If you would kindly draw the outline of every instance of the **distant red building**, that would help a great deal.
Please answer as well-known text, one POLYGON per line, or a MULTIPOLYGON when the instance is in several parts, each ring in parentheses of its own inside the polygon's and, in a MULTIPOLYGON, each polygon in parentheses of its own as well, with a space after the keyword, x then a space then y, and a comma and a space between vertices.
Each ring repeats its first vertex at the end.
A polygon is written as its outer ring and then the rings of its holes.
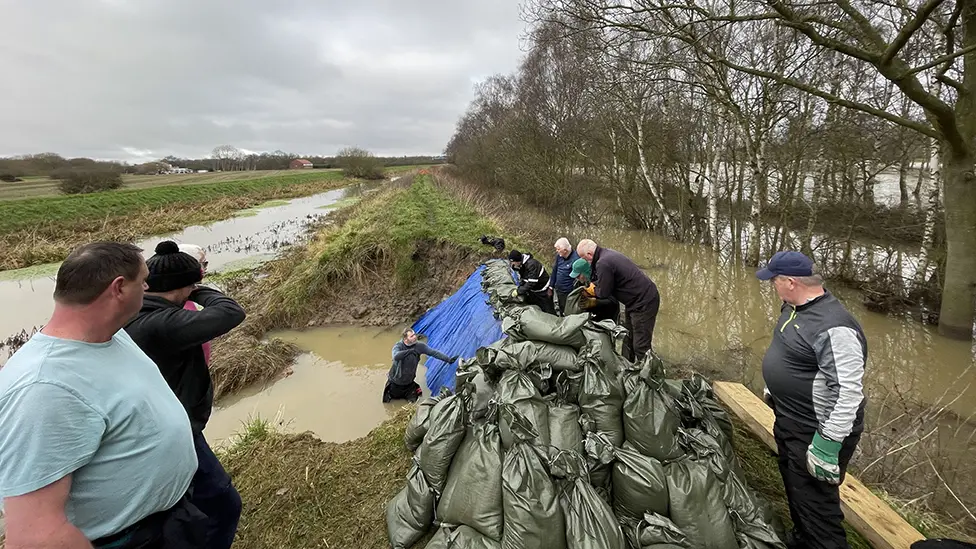
POLYGON ((313 168, 313 164, 309 161, 304 159, 295 159, 290 162, 289 167, 291 169, 304 169, 313 168))

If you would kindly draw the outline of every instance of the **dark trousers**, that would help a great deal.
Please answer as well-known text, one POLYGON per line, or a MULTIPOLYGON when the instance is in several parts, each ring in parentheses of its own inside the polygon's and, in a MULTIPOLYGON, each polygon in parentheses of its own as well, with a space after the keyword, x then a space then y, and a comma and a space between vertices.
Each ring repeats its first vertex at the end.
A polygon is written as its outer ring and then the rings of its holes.
POLYGON ((385 386, 382 401, 386 403, 391 401, 400 399, 412 402, 416 401, 422 394, 422 389, 415 381, 407 385, 402 385, 394 383, 388 380, 385 386))
POLYGON ((206 530, 207 517, 191 503, 188 496, 185 496, 170 509, 149 516, 118 533, 92 542, 93 547, 100 549, 209 549, 206 530))
MULTIPOLYGON (((791 517, 794 524, 794 544, 790 547, 817 549, 845 549, 849 547, 842 523, 844 516, 840 506, 839 486, 820 481, 807 472, 807 450, 814 436, 814 432, 785 418, 777 417, 774 427, 774 436, 777 443, 779 458, 779 467, 785 486, 791 517)), ((849 463, 860 437, 859 433, 848 436, 843 442, 839 455, 842 482, 849 463)))
POLYGON ((208 531, 209 543, 207 547, 211 549, 229 549, 235 537, 242 509, 242 501, 230 478, 211 449, 202 433, 194 433, 194 443, 198 460, 198 468, 193 479, 193 488, 190 501, 201 511, 208 516, 208 531))
POLYGON ((540 292, 529 291, 524 294, 526 304, 539 306, 543 312, 554 315, 556 314, 555 305, 551 295, 549 295, 548 291, 540 292))
POLYGON ((555 290, 556 295, 559 309, 559 313, 561 316, 565 316, 566 301, 568 297, 569 293, 567 292, 562 292, 558 290, 555 290))
POLYGON ((625 309, 624 327, 628 330, 623 345, 623 356, 632 362, 640 362, 646 354, 652 350, 653 333, 660 304, 660 297, 658 294, 650 304, 639 309, 625 309))

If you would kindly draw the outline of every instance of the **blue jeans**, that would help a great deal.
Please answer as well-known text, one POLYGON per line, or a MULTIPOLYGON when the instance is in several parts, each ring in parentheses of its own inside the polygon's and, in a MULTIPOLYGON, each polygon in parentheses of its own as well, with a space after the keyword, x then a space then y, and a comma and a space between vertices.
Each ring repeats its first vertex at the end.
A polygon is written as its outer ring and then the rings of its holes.
POLYGON ((194 433, 194 443, 198 460, 198 467, 192 482, 191 502, 209 518, 208 531, 209 542, 208 549, 230 549, 236 533, 242 509, 242 501, 230 478, 211 449, 202 433, 194 433))

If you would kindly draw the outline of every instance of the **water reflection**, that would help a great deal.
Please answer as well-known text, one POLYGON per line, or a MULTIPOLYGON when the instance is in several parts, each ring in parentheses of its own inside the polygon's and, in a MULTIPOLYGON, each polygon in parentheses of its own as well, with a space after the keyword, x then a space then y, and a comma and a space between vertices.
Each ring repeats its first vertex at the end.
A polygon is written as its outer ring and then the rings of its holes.
MULTIPOLYGON (((704 247, 677 243, 645 231, 599 230, 595 237, 601 243, 625 253, 644 266, 661 290, 661 308, 654 337, 655 349, 672 362, 695 364, 725 373, 731 379, 740 379, 756 390, 761 390, 761 359, 769 342, 780 304, 772 287, 755 279, 754 270, 726 260, 704 247)), ((976 392, 971 385, 974 369, 974 353, 971 343, 942 338, 934 329, 912 320, 873 313, 864 308, 857 292, 831 288, 861 323, 868 338, 869 354, 866 383, 872 397, 896 391, 927 404, 948 404, 948 408, 965 417, 976 412, 976 392)))
MULTIPOLYGON (((201 245, 207 252, 210 271, 232 268, 248 260, 268 260, 282 247, 295 242, 302 237, 308 224, 321 216, 329 214, 330 210, 322 208, 341 201, 353 199, 378 188, 378 183, 363 183, 348 187, 288 201, 283 205, 249 210, 253 215, 235 217, 204 226, 192 226, 176 233, 148 238, 136 244, 144 248, 147 258, 160 240, 167 239, 201 245)), ((47 322, 53 310, 54 273, 49 275, 27 280, 0 280, 0 303, 6 313, 0 317, 0 341, 23 330, 29 331, 47 322)), ((0 348, 0 365, 8 358, 7 352, 0 348)))
MULTIPOLYGON (((402 407, 406 401, 397 401, 387 404, 382 403, 381 398, 391 360, 390 350, 399 338, 403 326, 384 328, 368 328, 356 326, 331 326, 300 332, 283 332, 269 335, 295 344, 307 352, 299 357, 293 368, 293 374, 269 386, 251 388, 221 401, 215 410, 205 432, 210 441, 225 442, 234 435, 249 418, 258 417, 273 421, 288 432, 311 431, 324 441, 342 442, 363 436, 402 407)), ((424 380, 424 369, 422 364, 416 378, 424 380)))

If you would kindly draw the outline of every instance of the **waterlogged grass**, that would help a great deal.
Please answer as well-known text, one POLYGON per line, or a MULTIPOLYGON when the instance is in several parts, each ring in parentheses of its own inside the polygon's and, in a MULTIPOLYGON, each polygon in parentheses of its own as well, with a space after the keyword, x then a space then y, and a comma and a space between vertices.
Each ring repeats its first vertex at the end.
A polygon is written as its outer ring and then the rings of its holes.
POLYGON ((324 230, 309 245, 303 257, 286 273, 280 274, 280 284, 275 284, 268 311, 278 325, 289 325, 317 299, 353 282, 364 282, 368 273, 391 269, 394 274, 387 291, 407 289, 422 276, 437 276, 426 272, 425 263, 417 258, 425 252, 442 247, 450 247, 458 253, 483 253, 488 249, 478 241, 482 234, 498 234, 498 227, 466 204, 456 200, 434 186, 428 176, 422 175, 415 178, 412 184, 372 195, 347 211, 348 219, 338 226, 324 230))
POLYGON ((407 406, 363 438, 341 444, 325 443, 310 434, 288 435, 275 431, 266 420, 256 419, 245 426, 232 446, 219 451, 221 459, 243 499, 243 512, 234 546, 239 549, 310 548, 314 547, 384 549, 388 547, 385 519, 385 505, 404 485, 411 458, 403 443, 403 432, 414 408, 407 406))
POLYGON ((294 185, 325 181, 338 181, 343 178, 340 172, 321 172, 317 173, 305 173, 204 184, 162 186, 144 189, 109 191, 82 195, 38 198, 0 202, 0 233, 7 233, 51 223, 67 225, 81 220, 102 219, 131 214, 138 210, 152 209, 170 206, 174 204, 193 204, 210 202, 221 198, 260 194, 259 201, 270 200, 262 193, 285 189, 294 185))
POLYGON ((148 236, 176 231, 190 225, 208 223, 226 218, 242 209, 284 199, 310 195, 334 189, 352 181, 343 179, 340 172, 315 172, 207 184, 175 185, 136 190, 113 191, 86 195, 0 202, 0 270, 15 269, 60 261, 77 245, 95 240, 133 241, 148 236))
POLYGON ((47 263, 24 268, 5 271, 0 271, 0 282, 7 281, 34 280, 38 278, 51 277, 55 276, 61 264, 59 261, 54 263, 47 263))

